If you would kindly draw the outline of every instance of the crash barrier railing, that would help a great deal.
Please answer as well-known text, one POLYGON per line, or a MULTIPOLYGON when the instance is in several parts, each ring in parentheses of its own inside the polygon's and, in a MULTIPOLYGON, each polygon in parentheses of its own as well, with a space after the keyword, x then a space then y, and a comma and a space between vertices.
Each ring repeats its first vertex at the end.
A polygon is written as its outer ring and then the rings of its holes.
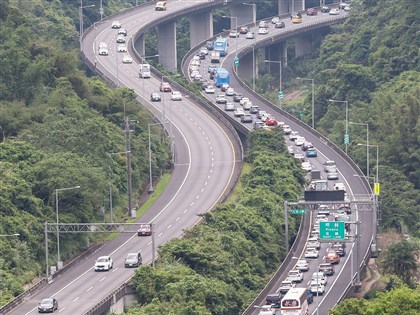
POLYGON ((23 302, 29 299, 38 292, 45 287, 51 282, 60 277, 63 273, 68 271, 76 265, 97 251, 103 244, 98 244, 88 249, 80 255, 66 264, 60 269, 56 272, 48 279, 44 278, 9 302, 0 308, 0 314, 6 314, 18 306, 23 302))

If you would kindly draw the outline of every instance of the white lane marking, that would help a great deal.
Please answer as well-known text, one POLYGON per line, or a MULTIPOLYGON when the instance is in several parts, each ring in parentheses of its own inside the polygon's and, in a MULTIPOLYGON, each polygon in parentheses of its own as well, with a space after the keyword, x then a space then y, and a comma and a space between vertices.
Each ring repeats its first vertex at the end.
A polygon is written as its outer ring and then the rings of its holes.
POLYGON ((181 217, 177 217, 176 221, 178 221, 180 218, 181 217))
POLYGON ((195 200, 199 199, 199 196, 201 195, 197 195, 195 199, 197 199, 195 200))
POLYGON ((120 268, 118 267, 114 268, 113 268, 112 272, 114 272, 118 270, 120 268))
POLYGON ((204 185, 207 186, 208 184, 207 180, 204 185))
POLYGON ((172 227, 172 224, 171 224, 167 226, 167 230, 168 229, 172 227))
POLYGON ((202 193, 204 190, 204 188, 202 188, 201 191, 202 193))
POLYGON ((88 292, 93 289, 93 286, 90 287, 85 291, 88 292))
POLYGON ((107 278, 105 277, 103 277, 103 278, 98 281, 101 282, 107 278))
POLYGON ((149 246, 150 246, 152 242, 151 241, 146 244, 149 246))
POLYGON ((163 235, 162 231, 161 233, 159 233, 157 237, 161 237, 159 236, 163 235))
POLYGON ((190 205, 191 208, 194 204, 194 202, 191 202, 190 205))
POLYGON ((64 307, 60 308, 58 312, 60 313, 61 312, 65 310, 66 308, 67 307, 64 307))
POLYGON ((80 297, 76 297, 73 301, 73 302, 77 301, 80 297))
POLYGON ((185 213, 189 210, 187 209, 186 209, 182 212, 185 213))

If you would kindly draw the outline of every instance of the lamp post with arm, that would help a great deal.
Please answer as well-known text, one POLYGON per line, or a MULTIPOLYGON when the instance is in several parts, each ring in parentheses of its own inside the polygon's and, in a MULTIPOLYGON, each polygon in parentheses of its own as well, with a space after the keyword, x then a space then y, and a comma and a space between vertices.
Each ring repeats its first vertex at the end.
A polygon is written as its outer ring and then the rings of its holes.
POLYGON ((154 123, 148 124, 148 140, 149 158, 149 186, 148 193, 150 194, 154 192, 153 182, 152 167, 152 160, 151 141, 151 136, 150 127, 152 126, 159 125, 163 125, 168 122, 161 122, 159 123, 154 123))
POLYGON ((80 52, 82 49, 82 38, 84 30, 83 17, 83 9, 86 8, 91 7, 95 7, 95 5, 91 5, 83 6, 83 0, 80 0, 79 15, 79 40, 80 52))
POLYGON ((312 122, 312 128, 315 129, 315 125, 314 110, 314 79, 310 78, 305 78, 297 77, 298 80, 304 80, 311 81, 312 91, 312 122))
POLYGON ((57 240, 57 269, 60 269, 61 262, 60 251, 60 247, 59 228, 59 205, 58 192, 63 191, 69 190, 78 189, 81 187, 79 186, 73 186, 75 187, 61 188, 55 190, 56 204, 56 212, 57 236, 56 234, 57 240))
POLYGON ((329 102, 345 103, 345 133, 344 138, 345 148, 345 152, 347 155, 348 151, 349 138, 348 131, 348 101, 336 100, 334 100, 330 99, 329 102))
POLYGON ((279 96, 278 94, 279 103, 280 109, 282 105, 281 99, 282 101, 283 96, 282 87, 282 61, 280 60, 281 61, 264 60, 265 63, 278 63, 279 65, 279 96))

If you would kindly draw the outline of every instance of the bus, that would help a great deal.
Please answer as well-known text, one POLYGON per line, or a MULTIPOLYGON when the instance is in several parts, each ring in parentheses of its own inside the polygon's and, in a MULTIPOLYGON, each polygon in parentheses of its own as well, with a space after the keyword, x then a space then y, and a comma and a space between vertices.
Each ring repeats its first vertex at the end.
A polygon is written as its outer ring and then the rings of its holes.
POLYGON ((307 315, 309 311, 308 309, 307 292, 307 288, 298 288, 290 288, 283 298, 281 302, 281 315, 307 315))
POLYGON ((213 44, 214 50, 214 51, 218 51, 220 52, 220 56, 226 56, 226 55, 228 51, 228 40, 227 38, 219 37, 214 42, 214 46, 213 44))
POLYGON ((215 86, 219 88, 224 84, 229 84, 230 82, 230 75, 228 71, 224 68, 217 68, 214 70, 214 74, 215 86))

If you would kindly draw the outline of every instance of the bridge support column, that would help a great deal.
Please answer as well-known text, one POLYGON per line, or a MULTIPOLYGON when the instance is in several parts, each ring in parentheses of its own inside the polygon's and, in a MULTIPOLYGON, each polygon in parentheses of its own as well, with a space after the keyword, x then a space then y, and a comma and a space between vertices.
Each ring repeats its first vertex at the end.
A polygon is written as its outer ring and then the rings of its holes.
MULTIPOLYGON (((241 25, 253 23, 257 22, 256 21, 256 6, 254 5, 245 5, 242 3, 234 5, 235 4, 230 7, 230 16, 233 17, 237 17, 237 23, 238 27, 241 25)), ((235 28, 235 19, 231 19, 231 28, 235 28)))
POLYGON ((176 22, 169 22, 164 24, 159 25, 158 30, 158 45, 159 63, 164 66, 164 68, 170 72, 174 72, 177 68, 177 60, 176 37, 176 22))
POLYGON ((291 1, 278 0, 278 13, 279 15, 291 12, 290 5, 291 5, 290 3, 291 1))
POLYGON ((110 308, 110 312, 111 312, 114 314, 123 314, 124 312, 124 299, 118 299, 116 295, 113 295, 112 303, 110 308))
MULTIPOLYGON (((272 45, 267 48, 266 47, 265 53, 266 51, 265 60, 278 61, 282 61, 282 65, 283 67, 287 65, 287 43, 285 40, 284 42, 280 42, 272 45)), ((267 64, 270 73, 278 73, 279 71, 279 65, 274 63, 269 63, 267 64)))
POLYGON ((238 68, 238 72, 241 78, 245 80, 252 81, 253 75, 256 75, 256 71, 254 68, 256 64, 255 61, 255 57, 256 51, 254 51, 254 63, 253 60, 253 54, 252 52, 244 56, 240 59, 240 63, 238 68))
POLYGON ((303 35, 297 36, 295 39, 295 57, 297 57, 310 53, 312 50, 312 38, 311 34, 305 34, 303 35))
POLYGON ((190 17, 190 49, 207 39, 213 36, 213 15, 211 11, 195 14, 190 17))
POLYGON ((139 36, 138 36, 135 42, 134 43, 134 47, 139 54, 143 56, 145 55, 145 47, 144 36, 143 34, 139 36))

